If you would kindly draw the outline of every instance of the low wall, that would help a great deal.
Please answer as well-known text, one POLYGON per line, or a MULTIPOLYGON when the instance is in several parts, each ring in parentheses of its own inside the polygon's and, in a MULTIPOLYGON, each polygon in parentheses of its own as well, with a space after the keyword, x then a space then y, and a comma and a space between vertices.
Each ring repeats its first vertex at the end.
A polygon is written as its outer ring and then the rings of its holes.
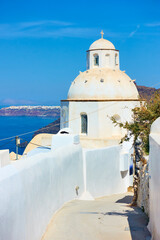
POLYGON ((150 145, 149 162, 149 166, 150 182, 149 180, 150 188, 150 219, 149 228, 152 234, 153 238, 153 240, 159 240, 160 238, 160 118, 158 118, 152 125, 151 129, 150 138, 150 145))
POLYGON ((40 240, 53 215, 64 203, 79 197, 83 199, 89 196, 98 197, 126 192, 129 185, 129 156, 126 150, 118 146, 109 147, 101 149, 87 150, 83 149, 78 142, 77 137, 68 135, 53 137, 53 149, 45 153, 42 152, 38 153, 38 148, 35 155, 29 156, 13 163, 0 169, 0 240, 40 240), (88 192, 91 194, 84 195, 88 192), (78 190, 78 197, 76 194, 78 190))
POLYGON ((0 150, 0 168, 10 164, 9 150, 0 150))
POLYGON ((53 152, 47 153, 41 153, 29 158, 17 161, 12 164, 0 169, 0 240, 40 240, 54 212, 60 208, 64 203, 73 199, 76 197, 75 187, 79 185, 79 195, 84 191, 83 179, 82 148, 78 145, 73 145, 58 149, 53 152))
MULTIPOLYGON (((128 167, 129 169, 129 164, 125 167, 127 168, 122 170, 124 171, 121 171, 121 161, 123 160, 121 157, 121 147, 119 146, 112 146, 114 147, 109 147, 102 149, 88 150, 87 149, 85 153, 86 159, 86 187, 88 192, 94 197, 99 197, 107 195, 122 193, 126 192, 129 185, 129 174, 128 167)), ((128 163, 129 163, 129 159, 128 158, 128 163)))

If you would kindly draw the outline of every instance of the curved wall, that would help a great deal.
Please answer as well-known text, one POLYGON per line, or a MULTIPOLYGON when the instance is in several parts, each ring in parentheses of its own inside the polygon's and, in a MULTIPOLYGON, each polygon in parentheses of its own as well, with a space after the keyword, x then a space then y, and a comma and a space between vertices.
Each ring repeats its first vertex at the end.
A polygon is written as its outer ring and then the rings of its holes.
POLYGON ((99 139, 103 140, 108 139, 112 139, 116 136, 120 138, 121 138, 127 133, 124 129, 117 127, 113 123, 110 118, 116 114, 118 114, 120 118, 120 121, 124 122, 127 121, 132 121, 132 109, 139 105, 141 103, 138 101, 117 101, 119 102, 109 101, 104 102, 102 101, 89 102, 73 101, 71 102, 62 102, 61 105, 62 109, 67 108, 66 114, 66 118, 65 119, 61 113, 61 128, 65 127, 69 127, 73 132, 75 134, 79 134, 81 138, 82 137, 90 139, 99 139), (80 115, 85 112, 87 114, 88 118, 88 133, 87 135, 81 134, 81 120, 80 115), (69 122, 65 123, 67 118, 69 122))
POLYGON ((83 178, 82 171, 83 173, 82 158, 82 150, 80 146, 76 145, 64 147, 62 152, 62 148, 50 153, 42 153, 26 159, 18 161, 13 164, 0 169, 0 240, 40 240, 54 212, 58 210, 64 203, 73 199, 76 197, 75 187, 79 185, 79 194, 83 193, 83 178))
POLYGON ((11 165, 6 166, 0 169, 0 240, 40 240, 46 229, 53 215, 58 209, 62 207, 64 203, 79 197, 82 199, 83 193, 88 192, 94 197, 99 197, 107 195, 126 192, 129 185, 129 147, 125 150, 119 146, 116 146, 92 150, 84 149, 76 142, 67 146, 63 145, 64 141, 69 135, 64 136, 64 134, 52 137, 54 150, 46 153, 37 153, 37 154, 15 162, 11 165), (56 145, 56 141, 61 142, 63 146, 56 145), (76 196, 76 186, 80 187, 76 196))
POLYGON ((119 146, 112 146, 114 147, 109 147, 101 149, 91 150, 87 150, 86 153, 86 183, 87 191, 91 193, 91 195, 95 198, 114 194, 123 193, 127 191, 127 187, 129 186, 129 179, 128 168, 129 160, 127 157, 127 164, 126 168, 122 169, 125 171, 121 171, 121 163, 124 161, 123 156, 125 156, 121 152, 121 147, 119 146))

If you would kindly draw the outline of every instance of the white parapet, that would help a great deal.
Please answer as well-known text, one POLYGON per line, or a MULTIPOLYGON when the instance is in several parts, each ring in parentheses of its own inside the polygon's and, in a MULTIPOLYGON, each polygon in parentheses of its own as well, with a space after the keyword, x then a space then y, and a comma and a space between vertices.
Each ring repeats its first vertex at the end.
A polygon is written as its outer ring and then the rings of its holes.
POLYGON ((8 148, 7 150, 0 150, 0 168, 10 164, 9 152, 8 148))
POLYGON ((80 142, 79 135, 69 134, 57 134, 52 137, 52 141, 51 150, 54 150, 67 145, 79 144, 80 142))
POLYGON ((54 213, 63 206, 63 204, 80 196, 84 191, 83 177, 82 172, 83 172, 82 149, 80 145, 71 145, 60 148, 55 151, 50 151, 46 153, 38 154, 32 156, 28 158, 24 158, 19 161, 13 161, 10 165, 0 168, 0 240, 40 240, 42 237, 54 213))

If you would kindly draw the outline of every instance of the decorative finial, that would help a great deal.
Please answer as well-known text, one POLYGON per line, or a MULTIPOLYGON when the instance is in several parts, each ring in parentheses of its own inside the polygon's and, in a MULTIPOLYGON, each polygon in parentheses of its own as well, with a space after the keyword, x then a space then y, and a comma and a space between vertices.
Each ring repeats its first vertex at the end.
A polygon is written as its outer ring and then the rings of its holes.
POLYGON ((101 37, 103 40, 103 38, 104 33, 102 29, 101 33, 101 37))

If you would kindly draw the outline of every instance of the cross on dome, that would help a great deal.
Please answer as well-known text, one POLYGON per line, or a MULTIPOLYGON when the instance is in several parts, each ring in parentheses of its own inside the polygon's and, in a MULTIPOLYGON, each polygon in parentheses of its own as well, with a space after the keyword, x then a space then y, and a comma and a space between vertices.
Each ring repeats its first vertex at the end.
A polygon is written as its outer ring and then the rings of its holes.
POLYGON ((103 38, 104 33, 102 29, 101 33, 101 37, 103 40, 103 38))

